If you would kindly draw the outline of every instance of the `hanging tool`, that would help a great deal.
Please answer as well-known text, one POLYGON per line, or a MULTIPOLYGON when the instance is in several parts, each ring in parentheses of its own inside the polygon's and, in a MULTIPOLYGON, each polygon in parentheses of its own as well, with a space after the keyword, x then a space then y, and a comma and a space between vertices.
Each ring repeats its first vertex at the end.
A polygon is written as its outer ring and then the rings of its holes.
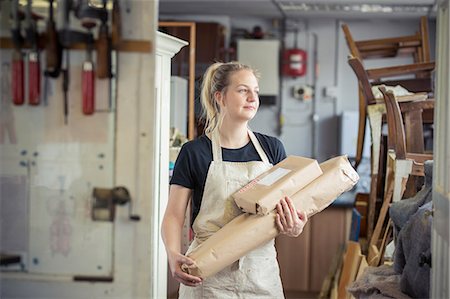
POLYGON ((116 95, 117 90, 118 70, 117 66, 118 64, 118 50, 120 46, 122 39, 121 11, 120 4, 120 0, 113 0, 112 16, 111 21, 111 67, 111 71, 109 83, 109 99, 108 103, 109 111, 113 110, 113 99, 116 95))
POLYGON ((63 16, 63 23, 62 30, 58 33, 62 46, 64 50, 64 59, 65 57, 64 67, 61 67, 61 71, 63 76, 62 80, 63 98, 63 104, 64 122, 67 126, 68 122, 68 116, 69 112, 68 108, 68 92, 70 83, 69 72, 70 59, 69 48, 71 44, 69 37, 70 31, 69 27, 70 13, 72 2, 71 0, 62 0, 59 4, 61 8, 59 9, 63 16))
POLYGON ((58 38, 58 33, 56 28, 56 24, 54 18, 54 8, 53 4, 54 0, 49 0, 49 5, 48 18, 46 28, 46 43, 45 47, 46 55, 46 67, 44 73, 45 77, 44 82, 44 94, 43 101, 45 106, 47 105, 47 101, 49 94, 50 77, 55 78, 59 77, 61 71, 62 55, 62 47, 58 38))
POLYGON ((65 57, 64 65, 61 69, 63 76, 63 80, 64 104, 64 121, 66 125, 68 122, 69 107, 68 100, 68 94, 70 82, 69 72, 70 60, 70 47, 75 43, 86 43, 93 39, 92 34, 76 31, 70 29, 70 12, 76 9, 72 0, 62 0, 57 3, 60 5, 60 10, 63 15, 63 24, 62 28, 58 33, 59 39, 64 50, 64 59, 65 57))
MULTIPOLYGON (((108 19, 108 13, 106 9, 106 0, 103 4, 103 8, 99 8, 89 5, 89 0, 80 0, 76 9, 75 10, 75 16, 80 19, 83 26, 89 30, 90 30, 96 25, 95 20, 100 20, 102 26, 106 27, 106 33, 99 33, 97 52, 97 76, 98 74, 98 69, 102 68, 101 72, 106 72, 108 78, 110 78, 110 51, 104 52, 104 50, 110 49, 110 42, 108 34, 108 29, 106 23, 108 19)), ((83 112, 86 116, 94 113, 95 105, 95 85, 94 66, 91 57, 94 43, 93 39, 86 41, 87 45, 87 61, 84 62, 83 67, 83 112)), ((88 33, 92 36, 92 32, 88 33)))
POLYGON ((56 29, 56 25, 54 19, 54 11, 53 4, 54 0, 49 0, 49 17, 47 22, 46 33, 47 38, 46 43, 46 65, 45 76, 55 78, 59 76, 61 70, 62 54, 62 48, 58 38, 58 34, 56 29))
POLYGON ((120 1, 118 0, 113 0, 112 17, 111 23, 112 23, 111 35, 111 39, 112 47, 117 50, 119 46, 122 38, 121 33, 121 24, 120 5, 120 1))
POLYGON ((79 0, 75 12, 76 17, 82 20, 85 19, 95 19, 100 20, 101 24, 100 23, 98 34, 97 51, 96 55, 97 59, 97 70, 96 68, 97 77, 101 79, 110 78, 111 76, 111 39, 109 34, 108 21, 107 0, 102 0, 103 6, 102 8, 95 7, 91 5, 89 0, 79 0))
POLYGON ((36 20, 33 19, 32 12, 32 0, 27 0, 26 13, 26 38, 31 45, 31 49, 28 55, 28 101, 30 105, 39 105, 40 101, 40 76, 41 78, 40 69, 40 65, 38 43, 38 35, 36 25, 36 20))
POLYGON ((12 74, 11 78, 12 100, 15 105, 22 105, 25 99, 24 94, 24 69, 23 58, 21 50, 24 42, 21 32, 21 28, 19 12, 19 0, 12 0, 11 7, 11 15, 13 19, 11 31, 14 48, 12 56, 12 74))
POLYGON ((95 107, 95 78, 94 65, 92 59, 92 53, 94 45, 94 41, 93 36, 91 30, 96 26, 96 22, 88 19, 86 20, 82 20, 82 26, 88 29, 90 38, 87 42, 87 60, 83 63, 82 74, 82 112, 86 115, 90 115, 94 113, 95 107))
POLYGON ((99 27, 98 37, 97 54, 97 77, 101 79, 111 78, 111 39, 109 34, 109 30, 107 22, 108 20, 108 14, 106 6, 107 4, 107 0, 103 0, 103 9, 104 15, 100 18, 101 24, 99 27))

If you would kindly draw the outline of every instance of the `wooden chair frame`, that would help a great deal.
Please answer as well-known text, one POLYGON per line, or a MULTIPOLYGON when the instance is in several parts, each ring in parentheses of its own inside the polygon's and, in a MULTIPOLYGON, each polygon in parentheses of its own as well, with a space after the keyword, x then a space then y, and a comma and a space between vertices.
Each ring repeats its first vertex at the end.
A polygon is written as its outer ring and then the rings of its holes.
MULTIPOLYGON (((360 115, 358 140, 365 131, 366 118, 368 118, 370 126, 371 142, 371 183, 369 196, 368 215, 368 237, 370 238, 373 229, 375 214, 375 207, 377 195, 377 190, 379 170, 383 116, 386 112, 386 107, 384 103, 381 99, 376 99, 372 91, 372 83, 376 79, 408 74, 414 74, 425 71, 430 71, 434 69, 434 63, 422 63, 410 65, 371 69, 367 70, 363 67, 361 60, 357 57, 349 56, 348 62, 357 77, 360 91, 360 115)), ((412 95, 397 97, 397 101, 404 102, 423 100, 427 98, 427 93, 418 93, 412 95)), ((410 88, 409 84, 414 81, 408 80, 404 83, 398 79, 395 83, 410 88)), ((422 128, 408 126, 409 133, 412 130, 422 130, 422 128)), ((415 147, 410 149, 416 151, 415 147)), ((422 153, 423 151, 423 141, 422 143, 422 153)), ((415 146, 420 149, 420 145, 415 146)))
MULTIPOLYGON (((377 245, 382 232, 390 203, 401 200, 406 188, 406 183, 410 175, 417 176, 424 176, 424 162, 433 159, 433 154, 428 154, 408 152, 407 143, 407 139, 423 139, 423 135, 416 131, 408 136, 405 132, 405 126, 413 122, 421 126, 423 125, 421 114, 424 109, 434 109, 434 100, 418 101, 405 103, 401 103, 403 107, 401 108, 399 103, 391 91, 387 91, 384 87, 379 87, 384 97, 387 113, 388 135, 388 144, 389 150, 387 160, 386 192, 374 232, 370 239, 368 259, 370 265, 377 266, 381 260, 384 249, 385 243, 382 243, 380 249, 377 245), (402 111, 405 116, 402 116, 402 111), (410 121, 405 121, 410 118, 410 121)), ((384 229, 385 236, 389 227, 388 227, 384 229)))
POLYGON ((414 55, 414 61, 418 63, 423 62, 430 62, 429 36, 428 31, 428 21, 426 15, 420 18, 420 26, 418 31, 413 35, 389 38, 355 41, 352 36, 347 24, 342 24, 342 28, 348 45, 353 56, 363 59, 386 57, 393 57, 405 54, 414 55))
MULTIPOLYGON (((430 55, 428 31, 428 21, 426 17, 421 17, 419 30, 415 35, 398 37, 358 41, 354 40, 349 28, 347 24, 342 24, 342 28, 347 43, 350 50, 351 55, 361 60, 370 58, 389 57, 394 57, 406 53, 412 54, 414 58, 414 63, 425 63, 430 62, 430 55)), ((375 69, 371 75, 375 80, 387 75, 387 71, 397 72, 399 68, 402 72, 406 68, 410 67, 415 70, 416 80, 402 80, 402 82, 382 82, 387 85, 395 85, 400 84, 412 92, 425 91, 424 85, 429 85, 430 77, 430 72, 420 72, 416 70, 414 65, 402 66, 394 67, 389 70, 385 68, 375 69), (417 79, 424 79, 420 83, 417 79)), ((361 162, 365 136, 366 117, 365 100, 362 91, 359 89, 359 119, 357 143, 355 162, 355 169, 361 162)))

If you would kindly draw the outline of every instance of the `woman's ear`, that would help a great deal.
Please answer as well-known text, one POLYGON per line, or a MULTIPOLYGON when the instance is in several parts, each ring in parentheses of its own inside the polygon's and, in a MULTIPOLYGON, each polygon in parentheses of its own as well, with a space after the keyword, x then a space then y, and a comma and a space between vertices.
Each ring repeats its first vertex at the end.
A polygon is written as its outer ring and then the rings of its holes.
POLYGON ((216 91, 214 95, 214 98, 217 103, 218 103, 219 107, 224 106, 224 102, 223 100, 224 98, 222 92, 218 91, 216 91))

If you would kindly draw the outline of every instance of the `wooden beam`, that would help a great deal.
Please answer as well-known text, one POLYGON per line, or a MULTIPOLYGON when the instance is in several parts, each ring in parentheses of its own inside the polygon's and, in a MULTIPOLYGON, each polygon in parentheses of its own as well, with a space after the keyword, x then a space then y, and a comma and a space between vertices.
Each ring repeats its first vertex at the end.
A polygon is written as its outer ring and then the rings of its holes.
MULTIPOLYGON (((112 49, 122 52, 132 52, 149 53, 153 51, 153 45, 151 41, 139 40, 122 40, 118 45, 118 47, 112 49)), ((1 37, 0 40, 0 48, 5 49, 11 49, 15 47, 13 43, 11 38, 1 37)), ((69 49, 78 50, 85 50, 87 46, 86 43, 75 43, 69 47, 69 49)), ((38 44, 40 49, 45 49, 46 37, 44 34, 39 36, 38 44)), ((26 49, 31 48, 31 44, 25 43, 22 48, 26 49)), ((99 42, 95 39, 95 46, 96 48, 99 42)))
POLYGON ((370 69, 366 70, 369 79, 379 79, 384 77, 388 77, 400 75, 417 73, 423 71, 433 71, 435 66, 434 62, 428 62, 426 63, 419 63, 407 65, 396 66, 380 68, 370 69))

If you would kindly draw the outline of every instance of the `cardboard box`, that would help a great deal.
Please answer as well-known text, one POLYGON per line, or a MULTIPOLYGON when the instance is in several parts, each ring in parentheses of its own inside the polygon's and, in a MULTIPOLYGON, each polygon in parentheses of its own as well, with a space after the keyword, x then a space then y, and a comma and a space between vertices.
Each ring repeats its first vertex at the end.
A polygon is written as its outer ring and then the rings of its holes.
POLYGON ((238 191, 233 194, 234 201, 241 210, 248 213, 264 215, 267 214, 275 208, 280 199, 286 196, 290 197, 322 174, 322 170, 316 160, 297 156, 288 156, 288 157, 267 171, 260 175, 238 191))
MULTIPOLYGON (((261 215, 245 213, 237 217, 227 224, 198 246, 191 252, 187 254, 195 263, 191 266, 183 265, 183 269, 187 272, 198 277, 206 278, 215 274, 247 254, 249 252, 264 244, 277 236, 279 233, 275 223, 275 219, 276 211, 272 211, 266 215, 261 215)), ((309 217, 321 211, 331 204, 338 196, 352 188, 359 181, 359 176, 350 164, 346 156, 341 156, 326 161, 320 164, 323 174, 291 197, 296 208, 305 211, 309 217)))

